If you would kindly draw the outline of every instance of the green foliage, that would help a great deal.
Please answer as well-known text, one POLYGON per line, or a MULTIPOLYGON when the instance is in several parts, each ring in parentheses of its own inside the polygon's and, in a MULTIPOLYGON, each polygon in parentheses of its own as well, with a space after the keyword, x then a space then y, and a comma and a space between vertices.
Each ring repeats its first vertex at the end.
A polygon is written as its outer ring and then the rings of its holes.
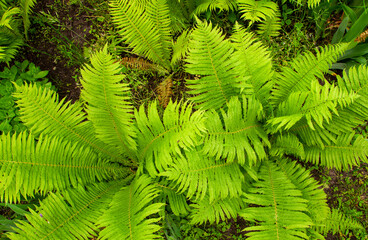
POLYGON ((9 63, 13 59, 17 52, 20 46, 23 45, 23 40, 22 31, 18 28, 20 28, 20 23, 17 17, 18 15, 22 15, 24 30, 24 34, 27 40, 27 32, 29 28, 30 24, 29 15, 33 6, 37 0, 20 0, 16 6, 11 6, 11 4, 6 2, 1 2, 0 7, 0 62, 4 62, 9 63))
MULTIPOLYGON (((55 92, 31 84, 17 87, 16 95, 22 120, 30 130, 14 135, 3 135, 0 139, 0 182, 4 183, 0 191, 3 202, 11 203, 39 194, 45 197, 38 208, 27 215, 27 221, 18 222, 14 232, 7 235, 12 239, 23 239, 27 234, 34 239, 83 239, 97 237, 104 239, 155 239, 161 237, 160 224, 167 220, 164 210, 188 217, 192 224, 218 222, 239 216, 251 222, 245 229, 250 239, 306 239, 314 237, 322 239, 327 231, 347 227, 360 229, 360 225, 343 219, 341 226, 334 227, 328 222, 331 215, 326 203, 326 195, 311 174, 296 161, 310 161, 318 165, 348 169, 367 161, 366 143, 355 130, 359 123, 366 120, 367 68, 362 67, 351 73, 344 73, 343 78, 336 83, 329 83, 324 77, 330 66, 346 48, 344 44, 326 47, 314 54, 307 52, 276 73, 267 50, 240 26, 236 24, 232 37, 226 38, 218 28, 201 20, 190 34, 185 70, 197 78, 187 80, 192 102, 170 102, 165 109, 158 109, 156 101, 135 109, 131 106, 127 87, 119 65, 114 62, 106 47, 91 57, 91 64, 82 69, 82 102, 71 103, 60 100, 55 92), (355 119, 348 127, 341 127, 341 123, 349 120, 350 111, 355 119)), ((124 1, 114 1, 112 5, 118 20, 127 24, 123 31, 130 31, 131 36, 148 31, 144 25, 132 30, 128 19, 140 17, 133 15, 148 6, 137 0, 129 5, 124 1)), ((157 49, 146 46, 142 53, 153 53, 157 49)), ((164 38, 157 26, 155 38, 164 38)), ((140 20, 150 22, 154 18, 147 15, 140 20)), ((158 7, 164 12, 168 9, 158 7)))
POLYGON ((12 95, 15 90, 14 84, 20 86, 26 83, 34 83, 40 86, 43 86, 47 88, 52 88, 51 83, 47 82, 47 79, 44 79, 48 73, 48 71, 41 71, 39 67, 36 67, 33 63, 29 63, 28 61, 21 62, 23 63, 15 62, 11 68, 5 68, 0 74, 1 83, 0 84, 0 117, 1 122, 0 127, 0 131, 4 134, 11 132, 19 132, 26 129, 19 118, 18 110, 15 105, 14 98, 12 95))

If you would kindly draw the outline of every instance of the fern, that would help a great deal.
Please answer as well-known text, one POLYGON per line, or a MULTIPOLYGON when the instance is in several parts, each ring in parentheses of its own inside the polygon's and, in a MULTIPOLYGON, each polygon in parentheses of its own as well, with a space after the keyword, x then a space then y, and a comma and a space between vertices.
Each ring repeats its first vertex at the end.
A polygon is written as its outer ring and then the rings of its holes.
POLYGON ((276 80, 277 84, 273 90, 272 95, 273 105, 277 106, 281 102, 285 100, 293 92, 309 90, 312 81, 317 78, 324 80, 323 73, 328 71, 329 67, 337 58, 340 55, 346 50, 347 46, 348 45, 344 44, 333 46, 328 46, 317 51, 317 56, 314 56, 310 51, 301 56, 299 56, 292 61, 289 66, 282 68, 280 73, 276 75, 276 80))
POLYGON ((101 239, 149 239, 155 239, 160 237, 155 233, 161 228, 155 223, 159 221, 159 218, 155 218, 145 219, 149 216, 159 212, 163 205, 162 203, 157 203, 151 204, 152 200, 158 196, 158 191, 151 183, 149 178, 143 176, 136 179, 132 184, 116 193, 110 205, 111 207, 100 218, 97 223, 100 227, 104 227, 100 234, 101 239), (116 224, 118 222, 121 224, 116 224))
POLYGON ((26 37, 26 40, 28 37, 28 30, 30 26, 29 14, 31 13, 32 9, 34 6, 36 2, 36 0, 20 0, 19 2, 20 4, 20 8, 23 10, 21 11, 22 15, 24 28, 24 33, 26 37))
POLYGON ((208 199, 210 203, 217 199, 223 199, 229 197, 238 197, 242 193, 241 186, 242 179, 243 177, 238 165, 231 163, 227 163, 223 161, 216 161, 212 158, 207 158, 195 151, 191 152, 187 152, 185 156, 175 159, 174 162, 173 167, 168 169, 159 175, 164 176, 170 181, 173 181, 175 187, 177 187, 179 193, 187 192, 186 197, 190 199, 193 198, 196 200, 203 200, 208 194, 208 199), (212 188, 209 186, 217 186, 216 188, 212 188))
POLYGON ((246 99, 244 96, 241 102, 236 98, 230 99, 227 112, 222 111, 221 115, 214 111, 207 114, 207 118, 212 120, 207 122, 207 126, 208 132, 204 141, 203 151, 210 156, 216 157, 218 159, 227 159, 228 162, 233 162, 236 158, 240 165, 254 165, 258 161, 266 158, 266 153, 264 145, 270 146, 266 133, 263 129, 260 120, 262 120, 263 114, 262 106, 258 101, 253 98, 246 99))
POLYGON ((251 239, 293 239, 308 238, 304 231, 314 223, 306 213, 308 210, 306 200, 302 198, 302 192, 296 188, 294 184, 280 170, 276 165, 271 162, 265 162, 260 170, 259 177, 259 181, 253 184, 253 188, 249 189, 245 195, 246 199, 244 201, 248 203, 257 205, 257 207, 251 207, 249 206, 240 212, 241 216, 250 221, 254 220, 261 221, 260 226, 247 227, 245 230, 250 232, 246 234, 251 239))
POLYGON ((135 132, 133 128, 131 128, 133 120, 131 112, 133 112, 127 92, 130 89, 125 85, 119 84, 123 77, 120 73, 121 70, 118 63, 114 63, 111 56, 107 54, 107 45, 102 51, 91 57, 92 66, 85 67, 81 72, 84 89, 82 97, 87 103, 87 111, 89 120, 93 123, 98 138, 105 143, 114 147, 120 147, 130 153, 136 149, 136 145, 133 139, 135 136, 135 132), (101 112, 100 106, 102 106, 105 112, 101 112), (109 115, 109 118, 104 117, 109 115))
POLYGON ((156 63, 157 63, 167 69, 171 68, 168 52, 170 52, 169 44, 166 37, 170 35, 170 29, 167 22, 171 23, 169 19, 165 19, 165 13, 167 9, 165 1, 155 1, 147 5, 147 11, 135 1, 121 0, 113 0, 110 2, 112 19, 119 29, 119 32, 125 41, 127 41, 136 53, 141 54, 156 63), (164 17, 166 24, 161 25, 156 25, 154 19, 152 19, 154 13, 157 17, 156 21, 160 21, 164 17), (155 12, 156 10, 160 12, 155 12))
POLYGON ((255 22, 261 21, 265 21, 269 18, 271 19, 275 17, 278 10, 278 8, 277 4, 271 1, 263 0, 241 0, 238 2, 238 6, 243 19, 248 20, 250 21, 250 25, 254 23, 255 22))
MULTIPOLYGON (((91 64, 82 68, 82 102, 71 103, 59 98, 55 92, 32 85, 17 86, 16 96, 22 120, 30 130, 13 136, 5 135, 0 137, 0 192, 2 201, 12 203, 41 194, 40 206, 27 215, 27 221, 20 221, 13 233, 6 234, 12 239, 86 239, 90 238, 113 239, 155 239, 161 237, 160 227, 162 211, 169 210, 180 216, 187 215, 193 224, 213 223, 239 216, 255 223, 245 229, 249 239, 300 239, 321 238, 329 230, 338 231, 348 227, 359 227, 355 222, 329 214, 325 194, 308 170, 301 167, 295 159, 329 167, 349 168, 367 160, 366 142, 353 128, 366 120, 368 67, 354 68, 335 84, 328 83, 323 77, 329 66, 345 49, 345 45, 327 46, 315 56, 309 52, 293 61, 289 67, 284 67, 279 73, 275 73, 267 50, 240 26, 236 26, 232 36, 226 39, 219 29, 199 20, 197 26, 179 41, 189 40, 189 48, 184 69, 199 79, 187 80, 193 102, 169 102, 165 109, 159 108, 156 101, 134 109, 129 102, 128 89, 120 72, 120 66, 107 51, 107 47, 91 56, 91 64), (342 219, 340 226, 335 226, 331 219, 342 219)), ((152 8, 167 14, 168 7, 164 1, 115 1, 111 3, 115 18, 129 24, 129 19, 144 20, 137 29, 122 29, 132 36, 147 31, 144 21, 168 21, 164 14, 153 16, 152 8)), ((158 34, 152 38, 163 44, 166 30, 155 28, 151 31, 158 34)), ((145 45, 145 54, 157 50, 145 45)), ((161 27, 172 28, 167 22, 161 27)), ((137 26, 127 24, 126 28, 137 26)))
POLYGON ((239 76, 237 66, 235 59, 230 57, 233 53, 234 49, 231 45, 228 40, 224 40, 224 36, 221 36, 219 29, 212 29, 212 25, 204 22, 199 22, 197 29, 194 30, 192 34, 192 38, 189 44, 189 53, 186 62, 187 62, 186 71, 192 74, 199 74, 205 76, 200 79, 191 80, 187 80, 187 84, 191 90, 189 93, 198 95, 192 98, 192 100, 198 103, 200 107, 204 109, 219 108, 228 103, 231 97, 234 96, 239 95, 241 88, 250 88, 243 76, 239 76))
POLYGON ((140 160, 140 164, 146 165, 147 170, 151 176, 155 176, 161 171, 165 170, 168 166, 172 164, 173 159, 171 153, 181 154, 181 148, 188 150, 198 145, 198 136, 202 135, 205 130, 204 125, 203 112, 198 111, 191 115, 192 109, 192 105, 185 103, 181 105, 170 102, 166 108, 163 117, 163 122, 159 117, 157 109, 157 103, 155 102, 149 106, 147 116, 143 105, 139 110, 135 112, 135 116, 139 133, 137 140, 138 146, 138 159, 140 160), (162 149, 163 145, 168 146, 168 148, 162 149))
POLYGON ((99 230, 94 224, 97 216, 101 215, 108 206, 111 199, 121 186, 121 182, 113 182, 109 183, 100 183, 96 185, 91 185, 85 189, 81 185, 77 188, 57 193, 50 193, 48 197, 42 201, 36 211, 30 210, 31 214, 26 215, 28 222, 22 221, 18 223, 14 233, 10 233, 9 236, 12 239, 87 239, 95 236, 99 230))

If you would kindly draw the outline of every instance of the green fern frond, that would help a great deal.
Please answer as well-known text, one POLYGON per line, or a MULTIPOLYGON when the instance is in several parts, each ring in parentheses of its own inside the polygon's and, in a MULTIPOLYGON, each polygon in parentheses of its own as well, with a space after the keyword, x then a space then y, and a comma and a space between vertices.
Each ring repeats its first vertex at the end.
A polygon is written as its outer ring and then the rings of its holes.
POLYGON ((362 225, 357 221, 348 216, 347 216, 338 210, 336 209, 331 209, 331 211, 328 216, 328 217, 324 219, 320 219, 320 224, 316 228, 320 233, 327 234, 328 232, 332 232, 334 234, 340 232, 344 233, 347 230, 352 230, 363 229, 362 225))
POLYGON ((163 55, 169 60, 171 53, 171 44, 172 40, 171 31, 171 25, 170 10, 168 5, 167 0, 151 0, 146 7, 146 12, 152 22, 157 29, 158 33, 158 40, 161 45, 161 50, 163 55))
POLYGON ((91 64, 84 67, 81 71, 82 77, 81 81, 83 88, 81 94, 82 99, 86 102, 86 110, 88 114, 88 119, 93 123, 96 135, 103 142, 114 147, 122 147, 130 156, 132 151, 136 150, 136 144, 133 138, 136 136, 135 129, 132 128, 133 118, 133 109, 129 101, 130 98, 128 93, 129 89, 127 84, 122 83, 124 76, 120 74, 121 69, 120 64, 115 62, 110 54, 107 53, 107 45, 103 50, 91 56, 91 64))
POLYGON ((239 215, 250 221, 258 221, 260 225, 245 228, 244 231, 250 231, 246 234, 250 240, 259 239, 273 239, 277 240, 290 239, 309 239, 305 232, 313 223, 311 219, 307 214, 308 210, 308 201, 303 198, 303 193, 299 190, 295 186, 284 172, 274 163, 266 161, 260 169, 259 176, 259 181, 255 182, 251 188, 245 194, 244 202, 257 206, 249 206, 240 211, 239 215))
POLYGON ((138 150, 138 157, 141 164, 144 164, 150 175, 154 176, 168 167, 172 162, 171 153, 181 154, 181 150, 183 149, 187 150, 197 145, 198 145, 198 136, 202 136, 205 130, 203 112, 199 111, 192 113, 192 105, 187 103, 173 103, 170 101, 163 114, 162 122, 157 110, 157 103, 155 102, 148 107, 148 114, 146 115, 144 106, 142 105, 139 110, 135 112, 135 116, 139 133, 137 134, 138 150), (167 146, 164 148, 161 146, 167 146))
POLYGON ((56 190, 60 191, 69 187, 76 187, 81 184, 84 185, 95 182, 97 178, 100 181, 110 179, 125 177, 130 173, 129 169, 113 164, 107 163, 97 157, 97 155, 89 148, 81 148, 77 144, 62 140, 56 137, 53 138, 40 136, 36 142, 32 135, 23 132, 17 136, 1 135, 0 140, 0 180, 2 184, 0 188, 1 197, 1 201, 10 202, 14 202, 19 201, 21 196, 26 198, 35 194, 44 194, 56 190))
POLYGON ((193 198, 196 200, 203 200, 207 194, 210 202, 228 197, 237 197, 241 195, 242 191, 241 187, 243 179, 243 175, 239 167, 236 163, 228 163, 223 160, 216 160, 205 156, 197 151, 190 151, 175 159, 172 164, 166 171, 161 173, 160 176, 166 177, 168 181, 173 181, 174 186, 177 188, 179 193, 187 192, 187 198, 193 198))
POLYGON ((165 199, 161 202, 168 202, 168 205, 173 213, 178 216, 184 216, 188 214, 190 210, 187 199, 184 194, 181 194, 177 192, 178 190, 174 187, 170 185, 174 185, 172 183, 165 180, 161 180, 160 182, 155 182, 154 185, 161 190, 161 199, 165 199))
POLYGON ((126 42, 132 47, 134 52, 142 55, 146 57, 150 60, 168 69, 171 68, 169 59, 171 55, 168 55, 170 43, 164 42, 160 42, 164 39, 165 41, 170 34, 170 28, 167 27, 167 20, 165 17, 165 12, 167 12, 167 7, 165 1, 158 0, 147 5, 145 9, 134 1, 128 0, 112 0, 110 3, 112 19, 119 30, 119 33, 126 42), (161 12, 155 13, 160 17, 155 20, 160 21, 165 18, 165 22, 158 25, 153 20, 148 12, 154 12, 153 6, 154 7, 161 12))
POLYGON ((12 95, 19 99, 15 101, 20 108, 20 118, 31 131, 36 136, 42 133, 46 135, 59 137, 69 141, 93 148, 95 151, 111 158, 115 161, 119 161, 127 165, 133 165, 128 162, 119 154, 122 150, 110 147, 99 140, 94 135, 94 131, 92 123, 90 121, 86 121, 86 117, 81 104, 79 103, 70 104, 70 102, 65 103, 65 98, 59 102, 58 99, 58 95, 54 91, 40 87, 36 85, 31 85, 25 84, 22 86, 16 86, 17 92, 12 95))
POLYGON ((186 7, 187 7, 184 3, 184 1, 179 1, 175 0, 173 1, 169 0, 171 1, 167 1, 167 3, 169 7, 169 13, 171 20, 171 30, 173 34, 180 33, 184 31, 189 28, 189 14, 186 7))
POLYGON ((291 93, 288 97, 288 99, 280 104, 276 112, 276 117, 268 120, 268 124, 276 127, 275 131, 282 129, 288 130, 300 120, 304 117, 306 119, 309 127, 314 131, 316 125, 323 129, 323 123, 325 122, 329 123, 333 116, 338 114, 338 109, 341 109, 353 103, 358 96, 353 92, 349 92, 326 82, 324 86, 321 86, 317 80, 313 80, 309 92, 297 92, 291 93))
POLYGON ((303 145, 295 135, 289 133, 285 135, 279 135, 276 139, 271 148, 270 153, 271 156, 275 156, 282 157, 286 154, 292 154, 292 155, 300 157, 301 159, 305 159, 304 145, 303 145))
POLYGON ((353 91, 359 95, 359 98, 355 100, 351 107, 343 110, 340 117, 336 119, 336 123, 334 122, 333 124, 338 124, 338 126, 345 126, 350 130, 355 127, 363 123, 367 119, 368 113, 368 67, 364 65, 361 65, 357 67, 352 67, 347 70, 343 71, 343 77, 337 76, 338 86, 345 89, 348 91, 353 91))
POLYGON ((21 10, 19 8, 15 7, 14 7, 6 10, 2 15, 0 22, 0 27, 6 27, 12 30, 14 30, 12 26, 11 27, 11 23, 13 20, 14 15, 21 13, 21 10))
POLYGON ((245 20, 249 20, 251 25, 255 22, 259 22, 265 21, 269 18, 272 18, 271 19, 275 17, 278 10, 278 5, 275 3, 271 1, 263 0, 238 0, 238 8, 242 14, 241 18, 245 20))
POLYGON ((295 162, 288 161, 284 159, 277 161, 278 165, 280 168, 295 186, 299 190, 302 192, 302 197, 308 201, 307 206, 308 210, 307 215, 313 220, 314 224, 318 224, 319 220, 326 218, 329 214, 329 208, 326 201, 326 194, 323 189, 320 185, 311 175, 310 171, 305 169, 299 165, 295 162))
POLYGON ((3 62, 8 63, 15 57, 18 52, 18 50, 23 44, 23 40, 20 38, 13 37, 11 36, 5 37, 5 38, 0 36, 0 62, 3 62))
POLYGON ((18 228, 14 228, 15 233, 9 233, 8 237, 13 240, 23 239, 55 240, 89 239, 96 235, 99 230, 94 224, 95 220, 102 215, 107 208, 113 196, 121 187, 122 182, 115 181, 110 183, 102 183, 91 185, 86 188, 80 185, 77 189, 72 189, 58 193, 50 192, 48 197, 42 201, 36 211, 30 209, 30 214, 26 215, 28 221, 21 221, 16 224, 18 228))
POLYGON ((281 31, 281 15, 279 11, 277 11, 274 17, 268 17, 262 22, 258 24, 258 28, 257 33, 258 34, 264 37, 268 38, 273 37, 277 37, 279 34, 280 29, 281 31))
POLYGON ((265 149, 265 145, 270 146, 267 135, 260 122, 264 116, 262 105, 254 98, 247 98, 244 95, 241 102, 237 97, 230 98, 226 113, 223 109, 219 115, 216 111, 208 112, 206 116, 207 118, 206 125, 208 132, 205 136, 204 140, 203 152, 208 155, 217 159, 226 159, 226 162, 232 162, 236 160, 239 164, 252 166, 259 160, 265 159, 267 156, 265 149))
POLYGON ((217 10, 222 11, 227 11, 236 9, 236 0, 198 0, 200 1, 196 1, 197 5, 196 9, 192 12, 192 16, 196 15, 200 15, 200 14, 205 12, 209 10, 209 11, 213 11, 217 10))
POLYGON ((23 20, 24 28, 24 33, 27 39, 28 30, 30 26, 29 14, 31 13, 32 9, 34 6, 36 2, 36 0, 20 0, 19 3, 22 10, 21 12, 23 20))
POLYGON ((195 95, 192 100, 198 104, 198 107, 205 110, 210 109, 219 109, 228 102, 232 96, 236 96, 240 94, 242 88, 252 88, 245 82, 246 78, 239 76, 240 68, 236 59, 232 57, 234 49, 230 43, 220 31, 218 28, 212 28, 212 23, 199 22, 197 27, 192 33, 192 37, 189 43, 189 53, 187 59, 186 71, 191 74, 196 75, 201 75, 201 79, 188 79, 187 84, 190 89, 189 93, 195 95))
POLYGON ((244 208, 244 203, 240 197, 233 198, 219 199, 213 202, 210 202, 208 196, 201 201, 197 201, 190 205, 192 209, 192 213, 188 216, 191 218, 190 224, 202 224, 207 222, 212 223, 219 223, 220 220, 225 220, 231 218, 236 218, 238 213, 243 206, 244 208))
POLYGON ((343 134, 337 137, 336 144, 330 145, 331 146, 326 145, 323 149, 313 146, 305 148, 306 157, 306 161, 312 162, 315 164, 325 166, 329 168, 335 167, 339 170, 347 170, 354 166, 359 165, 361 161, 367 162, 368 150, 368 141, 359 135, 355 135, 355 132, 348 134, 343 134))
POLYGON ((254 94, 258 100, 260 100, 263 106, 267 106, 273 84, 271 80, 273 75, 272 64, 272 60, 270 56, 270 52, 263 46, 261 42, 257 41, 256 40, 253 34, 247 32, 245 28, 240 25, 241 24, 236 23, 233 30, 234 32, 231 37, 231 40, 236 51, 233 53, 233 57, 237 59, 241 67, 240 71, 241 71, 240 75, 245 76, 249 76, 249 81, 253 86, 254 90, 254 94))
POLYGON ((307 52, 303 55, 298 56, 291 62, 290 66, 284 67, 280 70, 282 71, 276 75, 275 83, 277 82, 273 90, 272 95, 272 104, 277 107, 281 102, 286 100, 291 93, 299 91, 308 91, 310 88, 312 82, 317 78, 324 79, 323 74, 327 72, 331 64, 336 61, 338 57, 348 48, 348 44, 340 44, 338 45, 330 45, 320 49, 315 50, 317 51, 316 57, 312 52, 307 52))
MULTIPOLYGON (((291 2, 295 2, 302 5, 303 4, 307 3, 309 8, 313 8, 317 6, 318 6, 321 1, 322 0, 288 0, 291 2)), ((329 0, 326 1, 329 2, 329 0)))
POLYGON ((187 55, 188 51, 188 46, 191 33, 190 31, 186 30, 181 33, 181 34, 173 44, 173 48, 172 46, 173 52, 172 58, 171 62, 173 66, 174 65, 176 64, 187 55))
POLYGON ((122 189, 115 194, 109 208, 99 219, 97 224, 104 229, 100 232, 100 239, 134 239, 139 240, 156 239, 160 237, 156 232, 161 228, 156 223, 161 219, 153 216, 151 216, 161 211, 164 204, 162 203, 151 203, 159 194, 158 189, 153 185, 151 180, 143 174, 141 177, 135 179, 129 186, 122 189))

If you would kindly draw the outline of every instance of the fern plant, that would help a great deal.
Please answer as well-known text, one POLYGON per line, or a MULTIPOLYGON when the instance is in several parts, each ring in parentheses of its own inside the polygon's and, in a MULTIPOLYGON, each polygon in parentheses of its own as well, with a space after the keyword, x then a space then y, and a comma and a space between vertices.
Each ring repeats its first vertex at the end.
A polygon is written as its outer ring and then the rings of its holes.
POLYGON ((23 18, 24 35, 27 40, 27 33, 30 26, 29 14, 30 14, 32 8, 36 2, 36 0, 20 0, 16 6, 12 6, 6 1, 2 0, 0 3, 0 17, 1 15, 0 24, 0 62, 4 62, 9 63, 14 57, 18 51, 19 47, 23 44, 24 41, 22 32, 20 29, 20 22, 17 16, 19 15, 23 18))
POLYGON ((324 239, 322 234, 347 228, 361 228, 358 223, 328 208, 325 194, 316 180, 295 159, 329 167, 348 168, 366 160, 368 143, 353 130, 366 119, 368 108, 367 67, 363 66, 349 71, 336 84, 327 82, 323 77, 329 66, 347 48, 344 44, 324 47, 315 54, 308 52, 293 61, 279 72, 274 72, 268 51, 238 24, 231 38, 225 39, 220 30, 200 20, 190 36, 186 61, 186 71, 201 78, 186 80, 192 96, 191 102, 170 102, 162 113, 155 102, 134 110, 129 100, 129 90, 120 71, 120 66, 107 51, 107 47, 91 56, 91 64, 82 69, 82 101, 72 104, 59 99, 55 92, 32 84, 18 87, 15 95, 23 121, 30 131, 0 136, 0 189, 2 202, 13 203, 39 195, 45 196, 38 207, 27 215, 27 221, 18 222, 14 232, 7 235, 10 239, 88 239, 96 236, 100 239, 160 239, 160 227, 166 206, 176 215, 189 217, 192 224, 211 223, 233 217, 240 216, 257 224, 245 229, 250 239, 324 239))

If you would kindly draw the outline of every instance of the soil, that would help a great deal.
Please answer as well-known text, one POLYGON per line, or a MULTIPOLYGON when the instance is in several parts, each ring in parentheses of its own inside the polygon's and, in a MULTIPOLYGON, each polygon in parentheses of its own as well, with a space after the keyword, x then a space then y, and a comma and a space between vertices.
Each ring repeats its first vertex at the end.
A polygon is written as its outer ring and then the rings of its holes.
MULTIPOLYGON (((77 4, 68 4, 68 0, 61 4, 58 0, 45 0, 41 1, 37 1, 33 11, 34 18, 39 18, 39 14, 45 13, 49 16, 56 17, 59 22, 51 24, 38 21, 33 21, 32 30, 29 34, 29 40, 26 45, 21 51, 19 55, 18 61, 27 60, 38 66, 43 70, 49 70, 48 78, 57 86, 59 94, 62 98, 65 97, 69 100, 75 101, 79 98, 80 90, 78 84, 79 70, 81 66, 87 60, 80 57, 76 61, 65 55, 69 52, 74 53, 84 47, 86 43, 92 42, 96 35, 89 33, 90 29, 93 23, 90 11, 85 11, 77 4), (68 42, 70 49, 65 49, 65 52, 59 49, 60 41, 68 42)), ((86 3, 87 8, 93 8, 86 3)))

